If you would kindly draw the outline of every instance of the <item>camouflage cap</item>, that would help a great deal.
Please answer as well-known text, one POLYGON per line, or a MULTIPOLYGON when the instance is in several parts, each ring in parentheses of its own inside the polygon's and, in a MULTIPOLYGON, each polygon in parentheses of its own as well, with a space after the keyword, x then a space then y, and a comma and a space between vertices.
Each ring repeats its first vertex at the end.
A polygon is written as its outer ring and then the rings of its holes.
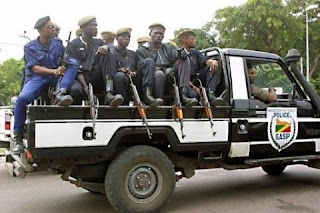
POLYGON ((116 36, 114 32, 110 31, 103 31, 102 33, 101 31, 101 36, 103 39, 110 38, 115 38, 116 36))
POLYGON ((85 17, 84 17, 81 19, 80 20, 78 23, 78 26, 81 27, 89 23, 93 20, 97 18, 94 16, 87 16, 85 17))
POLYGON ((185 30, 183 31, 178 34, 178 38, 181 39, 191 36, 194 36, 195 35, 193 31, 189 30, 185 30))
POLYGON ((34 29, 39 29, 45 24, 49 21, 50 21, 50 17, 48 16, 44 16, 46 17, 43 17, 38 20, 37 21, 34 27, 34 29))
POLYGON ((117 30, 115 34, 117 35, 115 36, 118 36, 125 33, 131 33, 132 29, 130 28, 121 28, 117 30))
POLYGON ((140 37, 137 39, 137 43, 148 42, 152 39, 148 36, 141 36, 143 37, 140 37))
POLYGON ((161 24, 159 23, 153 23, 155 24, 151 24, 149 27, 149 28, 151 31, 155 29, 160 29, 164 31, 167 29, 161 24))

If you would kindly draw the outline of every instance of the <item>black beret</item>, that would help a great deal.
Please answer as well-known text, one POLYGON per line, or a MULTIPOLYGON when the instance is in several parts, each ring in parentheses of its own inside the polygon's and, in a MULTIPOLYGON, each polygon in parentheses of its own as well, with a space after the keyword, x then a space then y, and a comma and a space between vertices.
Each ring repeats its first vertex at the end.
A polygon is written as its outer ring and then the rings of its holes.
POLYGON ((45 17, 40 18, 36 23, 34 27, 34 29, 39 29, 45 24, 49 21, 50 21, 50 17, 49 16, 45 16, 45 17))

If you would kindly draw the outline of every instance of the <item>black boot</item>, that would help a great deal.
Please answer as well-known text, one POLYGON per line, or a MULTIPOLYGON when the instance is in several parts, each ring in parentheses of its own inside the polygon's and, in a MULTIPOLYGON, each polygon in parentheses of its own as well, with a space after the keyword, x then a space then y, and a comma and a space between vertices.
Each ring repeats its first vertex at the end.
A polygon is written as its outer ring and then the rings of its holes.
POLYGON ((188 89, 187 87, 183 87, 180 89, 181 97, 181 101, 184 106, 194 106, 198 104, 198 102, 196 98, 189 98, 187 95, 188 89))
POLYGON ((106 90, 104 102, 105 105, 116 106, 121 105, 124 101, 123 96, 119 94, 115 95, 112 94, 113 90, 113 80, 111 79, 107 79, 106 82, 106 90))
POLYGON ((152 96, 152 92, 151 88, 146 88, 144 91, 144 96, 143 103, 149 106, 154 107, 159 106, 163 104, 163 100, 159 98, 155 98, 152 96))
POLYGON ((224 105, 224 102, 222 98, 220 97, 216 97, 213 91, 209 91, 208 94, 208 98, 210 102, 211 105, 214 106, 219 106, 224 105))
POLYGON ((23 141, 22 142, 23 136, 23 132, 14 132, 14 138, 13 136, 14 142, 14 146, 12 150, 13 154, 19 154, 23 152, 24 148, 23 141))
POLYGON ((68 106, 72 104, 73 102, 73 98, 69 95, 67 95, 67 89, 63 88, 58 88, 58 89, 55 93, 56 97, 55 98, 55 104, 61 106, 68 106))

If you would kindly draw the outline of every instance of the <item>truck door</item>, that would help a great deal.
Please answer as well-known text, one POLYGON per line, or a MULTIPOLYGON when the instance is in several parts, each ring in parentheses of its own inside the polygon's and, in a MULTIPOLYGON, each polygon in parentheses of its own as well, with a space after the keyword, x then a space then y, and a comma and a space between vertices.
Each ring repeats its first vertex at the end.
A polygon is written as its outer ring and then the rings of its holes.
POLYGON ((251 58, 243 58, 244 75, 246 80, 248 100, 248 118, 243 121, 240 118, 236 121, 235 130, 241 129, 241 123, 248 122, 246 128, 248 133, 246 142, 238 136, 233 138, 236 141, 241 141, 243 148, 247 153, 241 153, 243 157, 258 158, 266 157, 289 156, 298 154, 313 154, 318 149, 317 140, 313 140, 314 134, 314 123, 312 118, 314 114, 312 106, 298 83, 281 61, 276 60, 251 58), (277 100, 273 103, 270 103, 268 97, 274 88, 277 100), (252 68, 254 75, 250 77, 249 72, 252 68))

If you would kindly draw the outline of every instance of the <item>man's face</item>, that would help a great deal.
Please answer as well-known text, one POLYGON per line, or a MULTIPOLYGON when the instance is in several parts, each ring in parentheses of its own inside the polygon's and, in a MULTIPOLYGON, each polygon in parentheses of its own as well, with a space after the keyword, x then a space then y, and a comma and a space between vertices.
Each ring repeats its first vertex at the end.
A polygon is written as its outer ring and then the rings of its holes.
POLYGON ((253 68, 249 68, 248 70, 249 74, 249 78, 251 85, 254 81, 255 77, 255 70, 254 72, 253 68))
POLYGON ((162 41, 164 37, 164 31, 161 29, 155 28, 157 29, 153 29, 150 34, 151 39, 151 43, 156 44, 160 44, 162 41))
POLYGON ((97 25, 97 21, 94 19, 85 26, 84 26, 82 30, 83 34, 84 34, 90 37, 94 37, 97 36, 98 30, 97 25))
POLYGON ((189 48, 195 48, 196 46, 196 40, 194 36, 187 36, 189 37, 185 38, 184 43, 185 46, 189 48))
POLYGON ((50 21, 48 21, 45 25, 40 28, 39 31, 40 35, 50 38, 54 38, 55 36, 55 32, 56 34, 55 28, 52 22, 50 21))
POLYGON ((124 33, 120 35, 117 37, 118 46, 125 47, 127 47, 128 46, 130 42, 131 34, 129 33, 124 33))
POLYGON ((110 37, 106 37, 108 38, 102 39, 107 43, 105 44, 109 44, 112 43, 113 45, 114 41, 114 38, 110 37))

